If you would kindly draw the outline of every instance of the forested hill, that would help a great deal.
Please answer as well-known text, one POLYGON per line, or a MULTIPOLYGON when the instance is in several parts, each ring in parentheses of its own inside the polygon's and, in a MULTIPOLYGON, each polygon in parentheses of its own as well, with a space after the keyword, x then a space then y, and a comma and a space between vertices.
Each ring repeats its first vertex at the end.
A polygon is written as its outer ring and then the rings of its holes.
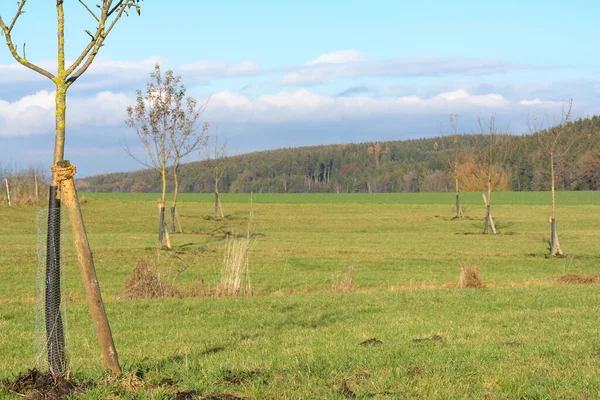
MULTIPOLYGON (((210 160, 185 164, 180 167, 180 192, 214 192, 215 164, 224 171, 219 183, 219 192, 388 192, 453 191, 452 166, 456 147, 460 156, 457 171, 461 190, 481 191, 485 182, 480 173, 486 167, 489 154, 488 137, 484 135, 458 135, 455 141, 449 136, 414 140, 291 148, 251 153, 227 158, 217 162, 210 160)), ((549 157, 541 149, 539 139, 532 135, 517 136, 498 136, 493 147, 496 189, 520 191, 549 189, 551 175, 549 157)), ((568 130, 561 137, 562 143, 557 147, 562 151, 568 149, 568 154, 559 160, 556 170, 558 188, 573 190, 598 190, 600 183, 600 116, 568 123, 568 130)), ((106 174, 80 179, 78 185, 81 191, 118 192, 160 192, 160 174, 151 170, 141 170, 133 172, 106 174)))

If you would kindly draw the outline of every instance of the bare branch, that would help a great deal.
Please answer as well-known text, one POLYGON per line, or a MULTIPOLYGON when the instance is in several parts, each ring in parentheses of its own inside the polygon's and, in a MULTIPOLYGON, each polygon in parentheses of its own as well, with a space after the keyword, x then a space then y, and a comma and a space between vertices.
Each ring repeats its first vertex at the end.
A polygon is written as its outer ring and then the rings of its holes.
POLYGON ((55 77, 52 73, 36 65, 31 63, 24 57, 19 56, 16 47, 13 42, 11 35, 11 31, 19 16, 25 12, 22 9, 26 1, 27 0, 22 0, 19 4, 19 8, 16 14, 11 23, 10 27, 5 24, 1 16, 0 17, 0 27, 4 34, 6 40, 6 44, 11 54, 16 61, 22 65, 50 79, 54 81, 55 77))
MULTIPOLYGON (((123 5, 124 1, 125 0, 121 0, 111 9, 109 10, 107 15, 110 16, 120 7, 123 5)), ((112 2, 111 0, 108 4, 109 8, 112 2)), ((106 1, 105 2, 106 4, 106 1)))
POLYGON ((80 4, 87 10, 98 23, 100 23, 100 19, 96 15, 87 5, 83 0, 79 0, 80 4))
POLYGON ((18 8, 14 18, 13 19, 9 28, 8 27, 8 32, 10 33, 14 27, 15 24, 19 17, 24 13, 23 8, 27 0, 23 0, 18 3, 18 8))
POLYGON ((150 169, 153 169, 159 171, 161 169, 154 165, 151 165, 143 161, 136 157, 130 149, 126 141, 125 140, 125 145, 122 144, 119 138, 119 142, 123 150, 133 159, 142 165, 150 169))
POLYGON ((133 7, 140 13, 139 9, 140 7, 137 3, 142 0, 121 0, 115 6, 111 8, 112 0, 105 0, 101 8, 102 12, 101 16, 97 18, 98 26, 95 35, 90 34, 91 38, 90 42, 66 73, 68 85, 70 85, 78 79, 82 74, 86 72, 96 57, 105 40, 127 9, 133 7), (112 21, 108 21, 112 16, 112 21))

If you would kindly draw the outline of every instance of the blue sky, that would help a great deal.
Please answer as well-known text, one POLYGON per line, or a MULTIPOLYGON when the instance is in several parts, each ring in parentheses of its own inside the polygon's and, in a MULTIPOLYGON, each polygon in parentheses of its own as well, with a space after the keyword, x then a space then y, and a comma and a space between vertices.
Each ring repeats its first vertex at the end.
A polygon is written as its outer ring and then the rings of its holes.
MULTIPOLYGON (((440 124, 452 113, 459 114, 459 129, 465 133, 476 131, 478 117, 487 118, 493 114, 515 134, 525 133, 528 114, 556 114, 572 96, 575 116, 599 113, 600 56, 596 49, 596 17, 600 10, 597 1, 499 1, 386 0, 224 1, 144 0, 141 14, 122 19, 109 37, 92 69, 70 89, 68 103, 66 157, 79 166, 80 176, 140 168, 121 148, 124 141, 142 157, 134 132, 124 125, 126 105, 133 104, 135 89, 143 88, 155 62, 181 75, 190 95, 208 103, 203 118, 219 131, 231 154, 272 148, 314 144, 403 139, 438 135, 440 124)), ((14 63, 6 47, 0 45, 0 159, 4 163, 50 165, 53 139, 53 86, 49 81, 14 63)), ((25 12, 13 31, 14 42, 27 44, 27 58, 52 70, 56 47, 55 12, 50 1, 28 0, 25 12)), ((95 22, 75 0, 65 0, 67 58, 73 60, 87 43, 86 29, 93 30, 95 22)), ((0 16, 10 21, 17 4, 0 4, 0 16)))

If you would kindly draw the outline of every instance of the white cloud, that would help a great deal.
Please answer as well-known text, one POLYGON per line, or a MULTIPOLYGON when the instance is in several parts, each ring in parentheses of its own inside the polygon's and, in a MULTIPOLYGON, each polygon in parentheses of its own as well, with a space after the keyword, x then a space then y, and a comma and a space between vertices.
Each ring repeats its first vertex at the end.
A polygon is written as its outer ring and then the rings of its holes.
POLYGON ((428 98, 423 98, 416 96, 406 96, 388 99, 377 99, 365 96, 349 97, 334 97, 315 93, 304 89, 293 92, 282 91, 274 94, 263 95, 253 99, 239 93, 224 91, 217 93, 210 98, 204 116, 208 120, 242 123, 258 122, 263 123, 305 121, 330 121, 343 119, 368 118, 376 118, 381 115, 398 116, 408 116, 434 114, 450 109, 454 112, 477 109, 496 110, 509 106, 510 102, 497 94, 473 95, 464 90, 444 93, 428 98))
MULTIPOLYGON (((51 132, 55 129, 55 92, 41 91, 33 95, 24 97, 14 102, 0 101, 0 137, 27 136, 51 132)), ((126 106, 133 102, 124 94, 119 94, 108 92, 100 92, 94 96, 82 97, 71 96, 67 101, 67 127, 98 126, 114 126, 124 123, 126 106)))
POLYGON ((49 126, 52 126, 53 120, 53 114, 48 111, 54 108, 54 93, 42 91, 32 95, 26 96, 14 102, 9 102, 0 100, 0 136, 19 136, 32 134, 47 131, 49 126))
POLYGON ((524 106, 543 107, 549 107, 559 109, 566 104, 566 103, 555 101, 545 101, 538 98, 531 100, 522 100, 518 103, 524 106))
POLYGON ((339 64, 364 61, 365 56, 358 52, 354 51, 334 51, 336 52, 327 53, 320 56, 316 59, 308 62, 303 65, 308 66, 313 66, 327 64, 339 64))
MULTIPOLYGON (((135 89, 143 89, 146 82, 150 79, 149 74, 154 71, 155 64, 161 65, 161 70, 173 69, 176 74, 182 75, 185 86, 233 77, 252 76, 260 73, 260 68, 255 62, 247 61, 236 64, 217 61, 205 61, 173 67, 169 67, 166 59, 158 56, 153 56, 142 60, 134 61, 116 61, 101 57, 97 58, 83 76, 71 87, 70 91, 89 91, 108 90, 129 91, 135 89)), ((46 86, 54 88, 53 84, 45 77, 17 63, 0 64, 0 86, 18 85, 27 89, 40 90, 46 86), (23 87, 26 83, 30 87, 23 87)), ((38 65, 52 73, 56 73, 56 62, 48 61, 40 61, 38 65)), ((67 68, 71 65, 73 61, 67 61, 67 68)))
POLYGON ((447 76, 457 75, 468 76, 476 76, 503 73, 513 70, 521 70, 539 68, 534 66, 511 64, 495 59, 452 57, 432 57, 398 58, 375 60, 369 59, 363 54, 353 51, 339 51, 321 55, 314 60, 306 63, 301 67, 289 72, 276 82, 282 86, 305 86, 323 83, 333 80, 366 77, 394 77, 447 76))
POLYGON ((175 69, 189 76, 194 79, 199 80, 203 79, 208 80, 223 78, 255 75, 260 72, 258 64, 250 61, 246 61, 236 64, 217 61, 201 61, 196 63, 183 65, 175 69))
POLYGON ((154 71, 154 66, 157 64, 164 66, 167 60, 162 57, 154 56, 142 60, 125 62, 121 61, 114 61, 100 57, 91 65, 88 71, 72 86, 71 90, 99 90, 111 88, 120 88, 120 89, 134 85, 139 86, 149 79, 149 74, 154 71))

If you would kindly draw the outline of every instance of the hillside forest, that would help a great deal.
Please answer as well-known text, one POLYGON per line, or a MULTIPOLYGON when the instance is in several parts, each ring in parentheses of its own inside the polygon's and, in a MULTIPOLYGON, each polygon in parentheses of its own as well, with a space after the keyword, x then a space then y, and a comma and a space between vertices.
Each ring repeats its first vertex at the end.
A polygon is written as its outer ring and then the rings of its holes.
MULTIPOLYGON (((441 135, 437 137, 412 140, 331 145, 278 149, 188 163, 180 165, 180 187, 183 192, 214 192, 216 169, 219 175, 219 192, 292 193, 323 192, 344 193, 367 192, 428 192, 455 191, 455 177, 461 191, 485 191, 489 166, 489 146, 492 141, 493 188, 498 191, 538 191, 549 190, 551 182, 550 161, 542 149, 538 135, 530 134, 517 135, 499 134, 492 138, 485 131, 481 134, 441 135)), ((559 147, 566 150, 555 167, 557 190, 598 190, 600 185, 600 115, 565 123, 560 129, 565 129, 559 147)), ((140 170, 132 172, 104 174, 78 180, 78 187, 83 191, 108 192, 160 192, 161 181, 158 172, 150 170, 140 170)), ((547 130, 539 133, 542 139, 553 132, 547 130)))

